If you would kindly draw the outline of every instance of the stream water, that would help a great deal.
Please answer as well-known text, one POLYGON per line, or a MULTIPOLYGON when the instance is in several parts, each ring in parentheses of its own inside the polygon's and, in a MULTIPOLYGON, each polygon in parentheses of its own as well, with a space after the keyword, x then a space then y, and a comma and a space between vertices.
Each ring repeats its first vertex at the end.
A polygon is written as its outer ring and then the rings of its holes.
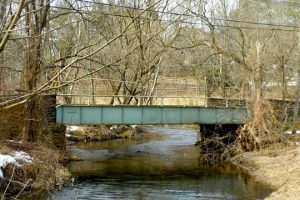
POLYGON ((211 167, 202 165, 198 162, 199 158, 199 149, 193 145, 195 144, 197 131, 189 129, 168 128, 162 127, 148 127, 150 132, 159 132, 161 136, 150 137, 131 140, 116 140, 97 142, 78 143, 74 145, 69 146, 68 151, 79 158, 83 159, 82 161, 70 162, 67 166, 75 178, 73 185, 64 188, 47 199, 117 199, 168 199, 172 200, 179 199, 262 199, 268 195, 271 191, 270 189, 253 181, 253 180, 238 169, 230 165, 226 165, 211 167))

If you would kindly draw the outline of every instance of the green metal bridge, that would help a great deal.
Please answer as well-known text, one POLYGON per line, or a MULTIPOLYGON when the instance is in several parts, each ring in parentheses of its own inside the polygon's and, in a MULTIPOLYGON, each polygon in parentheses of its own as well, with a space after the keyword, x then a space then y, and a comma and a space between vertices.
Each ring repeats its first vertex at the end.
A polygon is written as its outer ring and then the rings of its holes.
POLYGON ((92 95, 88 96, 72 95, 58 95, 58 101, 59 103, 56 108, 56 123, 68 125, 119 125, 123 124, 130 125, 152 125, 175 124, 242 124, 249 118, 250 114, 245 106, 235 106, 230 104, 237 100, 225 99, 221 99, 223 105, 215 104, 209 105, 210 99, 208 98, 192 97, 156 97, 136 96, 132 97, 124 96, 98 96, 92 95), (123 104, 125 98, 135 98, 135 105, 123 105, 123 104), (65 96, 72 96, 73 100, 72 104, 67 104, 63 101, 65 96), (109 105, 108 101, 104 99, 114 100, 112 105, 109 105), (151 102, 151 105, 142 105, 146 102, 147 103, 151 102), (79 98, 79 100, 74 100, 74 97, 79 98))

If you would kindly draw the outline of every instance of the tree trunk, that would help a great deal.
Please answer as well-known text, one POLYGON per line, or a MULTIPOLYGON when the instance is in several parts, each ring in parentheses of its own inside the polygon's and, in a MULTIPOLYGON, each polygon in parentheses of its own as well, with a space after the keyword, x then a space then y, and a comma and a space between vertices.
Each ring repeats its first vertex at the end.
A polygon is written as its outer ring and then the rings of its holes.
POLYGON ((33 97, 24 105, 25 121, 23 131, 23 140, 25 141, 36 142, 38 137, 38 115, 37 116, 38 110, 37 97, 33 97))
MULTIPOLYGON (((47 24, 47 15, 50 8, 50 0, 45 1, 47 2, 40 1, 46 5, 44 9, 37 13, 33 12, 37 10, 36 5, 37 2, 33 1, 26 6, 26 14, 25 18, 27 29, 27 36, 28 34, 27 45, 25 54, 24 71, 23 77, 24 89, 25 91, 32 92, 36 89, 38 81, 38 73, 41 68, 42 59, 42 43, 43 39, 41 35, 43 31, 47 24)), ((39 105, 38 97, 32 96, 26 103, 24 107, 25 121, 23 131, 23 140, 32 142, 36 142, 38 138, 39 121, 42 119, 42 115, 39 105)))
POLYGON ((223 59, 221 55, 220 58, 220 67, 219 71, 220 75, 220 93, 221 97, 225 98, 226 94, 225 91, 225 79, 223 65, 223 59))
MULTIPOLYGON (((0 54, 0 95, 4 95, 5 88, 5 78, 4 61, 4 49, 0 54)), ((2 26, 5 24, 5 20, 4 16, 6 12, 7 0, 2 0, 1 4, 0 5, 0 28, 5 26, 2 26)), ((3 37, 1 34, 2 30, 0 30, 0 41, 2 41, 2 37, 3 37)))
POLYGON ((295 94, 295 99, 294 114, 293 118, 294 124, 295 129, 296 127, 298 122, 299 106, 300 90, 300 67, 299 65, 297 72, 297 84, 295 94))
POLYGON ((257 42, 256 45, 256 62, 254 78, 255 92, 255 102, 259 102, 261 100, 262 96, 262 67, 260 53, 261 55, 261 46, 259 42, 257 42))
MULTIPOLYGON (((39 40, 33 39, 28 42, 28 44, 35 45, 32 47, 27 49, 24 68, 24 90, 30 92, 34 91, 34 89, 36 89, 38 78, 37 73, 40 68, 40 54, 41 56, 39 40)), ((39 118, 38 113, 38 106, 37 97, 33 97, 24 105, 25 120, 23 132, 23 140, 34 142, 38 141, 37 140, 37 131, 39 118)))
POLYGON ((285 76, 286 76, 285 74, 285 70, 284 63, 281 67, 282 73, 282 100, 284 105, 284 103, 286 98, 287 90, 287 82, 285 76))
POLYGON ((3 50, 1 54, 0 52, 0 96, 3 95, 5 95, 4 91, 6 90, 5 76, 5 72, 4 65, 5 65, 4 60, 4 52, 3 50))
MULTIPOLYGON (((294 129, 296 129, 297 124, 298 120, 299 108, 300 90, 300 66, 298 63, 297 76, 297 84, 295 92, 295 99, 294 114, 293 118, 294 124, 294 129)), ((298 35, 298 39, 299 51, 300 53, 300 32, 298 35)))

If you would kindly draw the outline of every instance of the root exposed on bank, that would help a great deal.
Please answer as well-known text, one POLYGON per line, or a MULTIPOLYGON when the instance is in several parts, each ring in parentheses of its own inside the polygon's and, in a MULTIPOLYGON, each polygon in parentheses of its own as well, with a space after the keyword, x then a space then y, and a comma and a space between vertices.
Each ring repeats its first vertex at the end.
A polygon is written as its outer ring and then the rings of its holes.
MULTIPOLYGON (((238 129, 236 133, 214 133, 215 136, 213 136, 206 138, 201 142, 199 146, 201 151, 200 162, 209 164, 213 164, 222 162, 228 160, 234 156, 241 153, 251 151, 256 151, 268 148, 272 146, 279 146, 283 147, 291 143, 283 134, 284 130, 288 127, 288 119, 287 108, 280 108, 280 111, 276 111, 269 101, 261 99, 263 100, 256 101, 252 106, 252 120, 246 123, 238 129)), ((215 131, 223 131, 221 128, 215 131)))
POLYGON ((227 136, 220 137, 222 136, 217 136, 212 138, 208 138, 204 141, 199 144, 201 152, 200 155, 200 162, 204 164, 208 164, 210 165, 228 160, 229 159, 235 154, 235 147, 233 143, 229 142, 231 137, 232 136, 227 135, 227 136))
POLYGON ((286 113, 288 111, 284 108, 284 116, 281 120, 277 119, 283 116, 279 116, 279 112, 275 110, 269 101, 265 100, 259 100, 254 103, 252 111, 252 120, 247 122, 240 130, 238 133, 238 137, 236 141, 236 146, 238 151, 242 152, 249 151, 255 151, 267 148, 274 144, 280 143, 285 144, 289 144, 288 140, 284 137, 283 132, 285 128, 287 121, 288 117, 286 113))

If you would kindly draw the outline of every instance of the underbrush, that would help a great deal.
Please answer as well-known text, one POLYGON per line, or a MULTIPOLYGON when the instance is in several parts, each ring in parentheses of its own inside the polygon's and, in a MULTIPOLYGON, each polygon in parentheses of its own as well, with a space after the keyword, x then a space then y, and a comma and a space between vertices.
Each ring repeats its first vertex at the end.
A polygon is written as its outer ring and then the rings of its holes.
POLYGON ((19 198, 25 196, 27 197, 35 193, 42 192, 49 192, 62 187, 64 183, 68 180, 69 174, 67 170, 63 167, 62 163, 65 161, 66 157, 61 154, 58 150, 55 150, 40 144, 34 143, 25 143, 7 142, 6 144, 2 143, 1 146, 0 153, 4 155, 9 154, 16 151, 23 151, 27 153, 32 159, 32 163, 20 162, 21 166, 17 166, 10 164, 3 169, 4 179, 0 179, 0 189, 1 199, 4 198, 12 199, 19 198))
POLYGON ((127 139, 137 137, 147 132, 142 126, 133 126, 135 127, 123 125, 115 126, 111 126, 111 127, 103 125, 93 125, 89 126, 81 127, 76 130, 67 130, 68 136, 68 140, 75 142, 90 141, 100 141, 107 140, 124 138, 127 139))
POLYGON ((207 138, 202 142, 199 145, 199 147, 201 152, 200 157, 200 161, 201 163, 208 164, 212 165, 216 163, 220 163, 228 160, 233 156, 234 156, 236 152, 234 143, 230 142, 228 142, 228 138, 231 136, 214 136, 216 137, 207 138))
POLYGON ((269 101, 263 100, 255 102, 252 106, 252 119, 239 128, 235 133, 227 133, 220 136, 218 133, 211 137, 207 138, 199 144, 201 152, 200 162, 207 164, 212 164, 229 161, 234 156, 247 152, 263 150, 276 148, 276 150, 279 150, 294 144, 289 138, 284 135, 284 131, 292 127, 289 117, 287 107, 279 109, 281 113, 279 116, 279 112, 274 110, 274 108, 269 101))

